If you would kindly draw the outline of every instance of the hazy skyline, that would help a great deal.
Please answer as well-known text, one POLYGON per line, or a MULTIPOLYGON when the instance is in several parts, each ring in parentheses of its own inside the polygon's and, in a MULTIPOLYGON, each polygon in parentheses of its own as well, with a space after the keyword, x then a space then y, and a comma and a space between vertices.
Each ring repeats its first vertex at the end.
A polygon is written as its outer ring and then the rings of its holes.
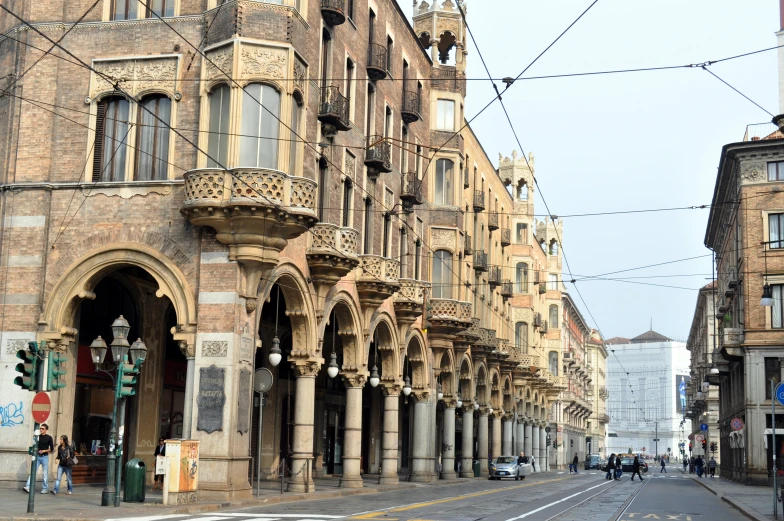
MULTIPOLYGON (((566 290, 571 294, 588 323, 599 328, 605 337, 634 337, 650 328, 675 339, 687 339, 699 288, 712 280, 711 253, 703 244, 709 209, 694 209, 584 217, 567 217, 576 214, 710 205, 722 145, 742 140, 747 124, 770 122, 770 116, 701 68, 697 67, 658 71, 518 81, 502 97, 526 154, 535 152, 537 181, 536 214, 546 214, 542 195, 552 214, 564 217, 563 249, 566 290), (593 280, 576 283, 586 305, 569 279, 699 256, 693 260, 618 274, 613 278, 646 277, 629 280, 593 280)), ((779 27, 778 2, 677 1, 640 2, 601 0, 522 77, 703 63, 778 45, 775 34, 779 27)), ((495 0, 487 2, 468 1, 468 23, 493 78, 515 77, 589 5, 592 0, 561 0, 550 2, 495 0)), ((774 115, 778 113, 777 50, 710 65, 709 69, 774 115)), ((508 156, 518 146, 497 101, 471 124, 496 167, 499 153, 508 156)), ((468 37, 466 118, 471 118, 495 95, 472 39, 468 37)), ((401 6, 410 17, 413 3, 403 0, 401 6)))

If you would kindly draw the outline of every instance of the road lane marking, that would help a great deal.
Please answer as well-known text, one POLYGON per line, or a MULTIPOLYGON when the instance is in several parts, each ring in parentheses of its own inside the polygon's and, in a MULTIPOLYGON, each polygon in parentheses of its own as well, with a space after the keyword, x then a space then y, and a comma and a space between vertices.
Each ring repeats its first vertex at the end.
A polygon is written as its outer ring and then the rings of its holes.
POLYGON ((131 518, 134 521, 161 521, 169 519, 187 517, 187 514, 167 514, 169 515, 148 516, 128 518, 115 518, 105 520, 107 521, 126 521, 131 518))
POLYGON ((612 482, 609 481, 606 481, 606 482, 589 488, 561 499, 548 504, 526 513, 519 516, 507 519, 506 521, 513 521, 518 519, 522 519, 546 509, 552 506, 563 502, 580 495, 591 490, 604 486, 612 482))
MULTIPOLYGON (((265 518, 269 519, 274 518, 301 518, 308 517, 306 518, 331 519, 341 519, 347 516, 311 514, 303 513, 305 514, 259 514, 225 513, 220 516, 239 517, 246 517, 265 518)), ((206 514, 202 513, 196 515, 205 516, 210 516, 214 514, 206 514)), ((198 521, 206 521, 203 517, 198 521)), ((172 516, 175 517, 183 517, 183 515, 172 516)), ((134 518, 135 521, 142 518, 134 518)), ((156 521, 151 519, 150 521, 156 521)))

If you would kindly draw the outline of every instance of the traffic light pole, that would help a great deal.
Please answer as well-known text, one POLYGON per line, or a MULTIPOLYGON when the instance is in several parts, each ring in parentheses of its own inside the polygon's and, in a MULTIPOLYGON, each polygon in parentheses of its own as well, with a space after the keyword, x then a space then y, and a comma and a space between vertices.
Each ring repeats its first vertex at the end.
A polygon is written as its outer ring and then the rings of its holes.
POLYGON ((775 405, 777 398, 775 391, 775 379, 771 378, 770 387, 771 385, 771 393, 772 415, 771 419, 772 435, 772 463, 773 485, 773 511, 774 519, 778 519, 777 510, 778 495, 777 486, 777 456, 776 429, 775 431, 776 420, 775 405))
POLYGON ((34 505, 37 463, 39 446, 39 435, 35 433, 39 432, 40 424, 36 422, 34 424, 34 432, 31 460, 30 485, 28 491, 28 498, 27 513, 34 513, 34 505))
POLYGON ((115 473, 116 465, 115 446, 117 418, 118 393, 117 388, 120 383, 121 377, 122 365, 118 364, 115 376, 110 371, 106 371, 109 375, 113 377, 115 390, 113 403, 111 428, 109 434, 109 444, 107 456, 107 469, 106 473, 105 486, 102 492, 101 502, 101 506, 110 506, 114 504, 114 498, 116 494, 115 483, 115 473))
POLYGON ((116 479, 114 501, 114 507, 120 507, 122 467, 123 446, 124 430, 125 409, 126 397, 119 397, 119 407, 117 415, 118 433, 116 455, 116 479))

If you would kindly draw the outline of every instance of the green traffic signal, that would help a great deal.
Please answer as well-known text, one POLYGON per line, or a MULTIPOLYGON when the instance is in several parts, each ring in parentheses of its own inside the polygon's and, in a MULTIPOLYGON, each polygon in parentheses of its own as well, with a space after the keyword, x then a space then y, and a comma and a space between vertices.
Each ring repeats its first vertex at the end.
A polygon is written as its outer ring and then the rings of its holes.
POLYGON ((124 363, 120 365, 119 380, 117 388, 118 398, 123 397, 131 396, 136 394, 135 384, 136 386, 139 369, 133 364, 124 363))
POLYGON ((50 351, 48 354, 48 360, 47 381, 49 390, 54 391, 66 387, 66 383, 64 377, 66 374, 66 369, 65 364, 68 360, 66 355, 56 352, 50 351))
POLYGON ((28 391, 35 391, 37 386, 38 357, 37 356, 37 346, 33 341, 28 344, 30 351, 22 349, 17 351, 15 357, 25 362, 18 363, 15 368, 16 372, 20 373, 20 376, 15 377, 14 384, 28 391))

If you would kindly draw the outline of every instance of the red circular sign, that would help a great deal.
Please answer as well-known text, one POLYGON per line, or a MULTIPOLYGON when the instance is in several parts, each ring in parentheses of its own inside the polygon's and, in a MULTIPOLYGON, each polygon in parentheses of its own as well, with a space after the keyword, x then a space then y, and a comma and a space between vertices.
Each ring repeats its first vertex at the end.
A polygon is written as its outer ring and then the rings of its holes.
POLYGON ((36 423, 43 423, 48 419, 51 409, 51 402, 47 392, 37 392, 32 403, 32 416, 36 423))
POLYGON ((563 427, 559 425, 558 427, 557 425, 557 432, 562 432, 563 428, 563 427))
POLYGON ((732 420, 731 421, 731 428, 736 431, 739 430, 743 429, 744 425, 742 420, 741 419, 737 417, 732 420))

